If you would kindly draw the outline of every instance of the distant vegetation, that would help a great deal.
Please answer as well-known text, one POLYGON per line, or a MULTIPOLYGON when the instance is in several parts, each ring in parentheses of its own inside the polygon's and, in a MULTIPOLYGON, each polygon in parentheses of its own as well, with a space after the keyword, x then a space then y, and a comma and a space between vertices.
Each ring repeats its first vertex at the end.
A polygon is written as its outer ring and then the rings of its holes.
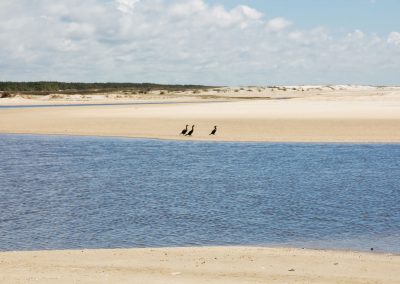
POLYGON ((155 90, 177 91, 196 90, 208 89, 208 86, 194 85, 167 85, 147 83, 79 83, 53 82, 42 81, 38 82, 0 82, 0 91, 3 95, 6 94, 12 93, 41 94, 46 95, 50 93, 66 93, 70 94, 79 93, 95 93, 130 90, 140 93, 146 93, 155 90))

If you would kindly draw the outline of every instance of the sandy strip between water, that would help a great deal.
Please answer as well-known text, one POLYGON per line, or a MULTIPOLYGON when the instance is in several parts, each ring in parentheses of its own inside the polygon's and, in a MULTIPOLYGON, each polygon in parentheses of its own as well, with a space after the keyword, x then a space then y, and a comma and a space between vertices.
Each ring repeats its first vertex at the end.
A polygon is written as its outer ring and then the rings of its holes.
POLYGON ((195 140, 206 141, 251 141, 274 142, 357 142, 400 143, 400 99, 392 100, 368 100, 358 101, 338 100, 324 101, 301 98, 288 100, 259 100, 178 104, 69 107, 45 108, 0 109, 0 133, 58 134, 65 135, 82 135, 113 136, 145 138, 195 140), (178 135, 186 124, 195 125, 193 137, 188 137, 178 135), (209 135, 215 124, 218 126, 217 136, 209 135))

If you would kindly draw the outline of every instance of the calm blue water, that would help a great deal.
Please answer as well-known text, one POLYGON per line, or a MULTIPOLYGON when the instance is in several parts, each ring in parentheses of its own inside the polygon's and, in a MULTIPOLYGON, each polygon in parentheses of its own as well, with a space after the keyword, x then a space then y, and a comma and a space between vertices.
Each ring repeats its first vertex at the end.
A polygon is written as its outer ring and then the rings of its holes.
POLYGON ((281 144, 259 143, 207 143, 84 137, 70 137, 15 135, 0 135, 0 250, 17 250, 173 246, 212 245, 255 245, 366 250, 373 246, 377 251, 400 252, 400 145, 281 144))
MULTIPOLYGON (((73 103, 75 104, 61 104, 37 105, 39 104, 31 105, 0 105, 0 109, 13 109, 18 108, 16 109, 25 108, 47 108, 68 107, 81 107, 102 106, 119 106, 140 105, 158 105, 179 104, 193 104, 193 102, 135 102, 133 103, 91 103, 79 104, 73 103)), ((206 102, 195 102, 198 103, 204 104, 211 103, 216 103, 214 102, 210 102, 204 101, 206 102)), ((224 101, 220 101, 218 102, 222 102, 224 101)))

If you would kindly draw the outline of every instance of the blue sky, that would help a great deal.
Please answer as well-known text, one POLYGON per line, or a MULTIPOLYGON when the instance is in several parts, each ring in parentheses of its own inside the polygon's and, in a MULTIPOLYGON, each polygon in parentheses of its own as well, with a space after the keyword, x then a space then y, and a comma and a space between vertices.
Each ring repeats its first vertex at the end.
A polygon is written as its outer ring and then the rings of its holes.
POLYGON ((400 85, 400 18, 397 14, 400 9, 400 1, 396 0, 223 0, 84 0, 14 0, 0 2, 0 80, 23 81, 49 80, 94 82, 150 82, 172 84, 237 85, 330 84, 400 85))
POLYGON ((299 0, 209 0, 208 3, 221 4, 227 7, 232 8, 238 5, 247 5, 255 8, 264 13, 266 17, 274 17, 281 16, 292 20, 298 26, 304 28, 311 28, 317 26, 324 26, 338 32, 344 32, 353 29, 360 29, 368 32, 385 33, 391 32, 395 27, 400 28, 400 1, 396 0, 299 0))

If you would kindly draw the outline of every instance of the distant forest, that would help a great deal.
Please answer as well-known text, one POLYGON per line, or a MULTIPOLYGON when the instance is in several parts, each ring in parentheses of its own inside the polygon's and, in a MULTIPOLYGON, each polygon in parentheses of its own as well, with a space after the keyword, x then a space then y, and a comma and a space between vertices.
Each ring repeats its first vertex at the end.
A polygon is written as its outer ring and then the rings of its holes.
POLYGON ((36 82, 0 82, 0 91, 14 93, 16 92, 38 94, 45 94, 57 92, 66 93, 83 93, 81 92, 90 93, 124 90, 133 90, 146 93, 153 90, 182 91, 187 90, 208 89, 208 86, 194 85, 167 85, 147 83, 73 83, 44 81, 36 82))

